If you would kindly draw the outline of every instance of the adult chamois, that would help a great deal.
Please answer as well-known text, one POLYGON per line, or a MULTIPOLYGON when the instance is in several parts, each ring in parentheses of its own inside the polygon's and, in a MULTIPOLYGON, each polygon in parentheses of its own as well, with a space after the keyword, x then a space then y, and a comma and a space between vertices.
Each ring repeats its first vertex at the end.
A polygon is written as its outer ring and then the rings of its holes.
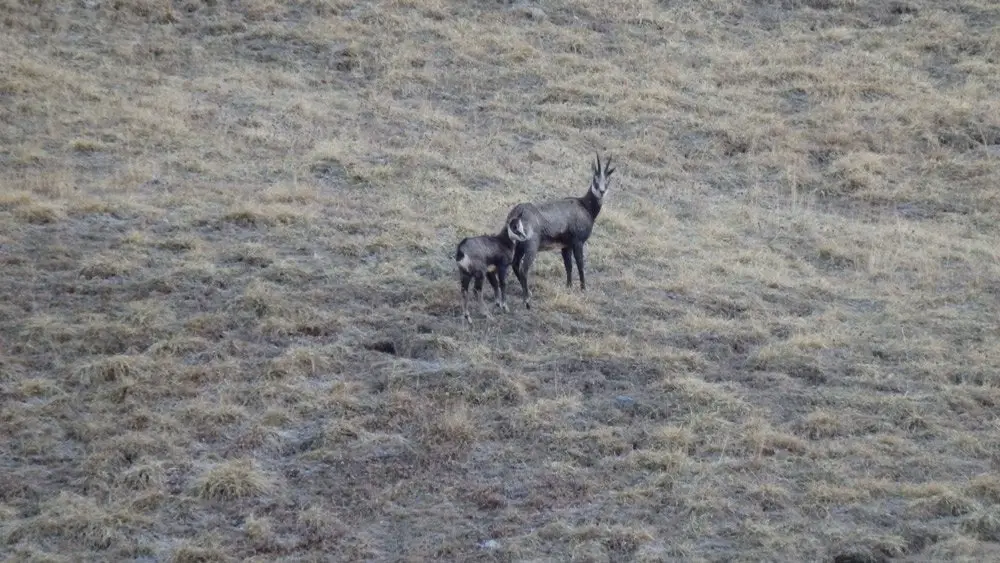
POLYGON ((511 264, 516 244, 529 238, 521 218, 514 218, 508 221, 504 228, 498 235, 484 235, 465 238, 457 246, 455 257, 460 275, 463 314, 466 321, 472 325, 468 304, 469 284, 475 279, 474 289, 482 311, 487 317, 482 291, 484 277, 488 280, 494 291, 494 304, 503 311, 507 311, 506 296, 506 280, 508 271, 511 264))
POLYGON ((593 169, 592 181, 587 193, 582 197, 572 197, 535 204, 523 203, 517 205, 508 213, 507 222, 518 219, 522 221, 527 239, 516 243, 512 262, 513 270, 522 288, 525 306, 530 309, 531 294, 528 283, 531 269, 539 251, 560 249, 567 277, 567 287, 572 287, 572 264, 575 259, 582 291, 586 289, 584 269, 584 245, 590 237, 594 223, 602 208, 602 201, 610 186, 610 178, 615 169, 610 166, 611 156, 603 164, 598 154, 593 169))

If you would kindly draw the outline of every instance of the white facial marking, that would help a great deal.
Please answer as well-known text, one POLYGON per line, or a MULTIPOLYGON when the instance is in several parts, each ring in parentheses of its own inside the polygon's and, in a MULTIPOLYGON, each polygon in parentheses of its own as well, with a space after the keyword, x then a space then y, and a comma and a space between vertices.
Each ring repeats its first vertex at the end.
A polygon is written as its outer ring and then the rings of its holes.
POLYGON ((610 181, 604 174, 600 176, 596 176, 592 182, 591 191, 596 197, 601 198, 607 193, 609 187, 610 181))
POLYGON ((509 224, 507 228, 508 234, 512 241, 518 242, 522 242, 528 239, 529 235, 524 232, 523 224, 519 220, 518 225, 518 231, 513 230, 509 224))

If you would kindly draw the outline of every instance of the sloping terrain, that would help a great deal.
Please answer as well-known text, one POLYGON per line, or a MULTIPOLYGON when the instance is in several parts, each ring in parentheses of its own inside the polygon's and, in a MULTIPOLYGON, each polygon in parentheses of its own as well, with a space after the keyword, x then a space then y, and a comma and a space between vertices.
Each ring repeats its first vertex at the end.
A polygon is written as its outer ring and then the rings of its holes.
POLYGON ((573 0, 525 3, 421 1, 0 0, 0 555, 15 560, 75 561, 358 560, 790 561, 987 560, 1000 558, 1000 347, 997 343, 1000 287, 1000 5, 986 0, 822 0, 669 2, 573 0), (566 288, 558 252, 538 258, 534 309, 524 310, 517 287, 510 288, 511 311, 467 330, 461 322, 454 248, 461 237, 496 231, 517 202, 585 194, 594 153, 613 153, 619 171, 588 246, 588 292, 566 288))

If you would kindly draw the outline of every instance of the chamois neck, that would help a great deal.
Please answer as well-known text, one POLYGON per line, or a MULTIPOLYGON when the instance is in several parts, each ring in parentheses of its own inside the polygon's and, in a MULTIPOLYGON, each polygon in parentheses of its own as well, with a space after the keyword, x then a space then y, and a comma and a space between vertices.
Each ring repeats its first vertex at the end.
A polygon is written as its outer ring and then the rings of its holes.
POLYGON ((581 202, 588 213, 595 220, 601 210, 602 204, 601 200, 595 195, 591 189, 588 189, 586 195, 581 200, 581 202))
POLYGON ((505 247, 510 248, 515 247, 515 241, 512 240, 510 236, 507 228, 505 227, 495 236, 505 247))

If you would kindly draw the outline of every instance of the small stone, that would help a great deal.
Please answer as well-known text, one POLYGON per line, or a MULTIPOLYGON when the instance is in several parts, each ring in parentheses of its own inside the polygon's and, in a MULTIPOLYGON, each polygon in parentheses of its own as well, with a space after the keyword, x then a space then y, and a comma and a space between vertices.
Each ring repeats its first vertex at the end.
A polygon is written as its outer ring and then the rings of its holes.
POLYGON ((615 400, 620 407, 627 408, 634 407, 636 403, 635 398, 625 395, 616 396, 615 400))
POLYGON ((481 542, 478 546, 480 549, 489 550, 497 550, 500 546, 499 542, 493 539, 492 539, 481 542))

